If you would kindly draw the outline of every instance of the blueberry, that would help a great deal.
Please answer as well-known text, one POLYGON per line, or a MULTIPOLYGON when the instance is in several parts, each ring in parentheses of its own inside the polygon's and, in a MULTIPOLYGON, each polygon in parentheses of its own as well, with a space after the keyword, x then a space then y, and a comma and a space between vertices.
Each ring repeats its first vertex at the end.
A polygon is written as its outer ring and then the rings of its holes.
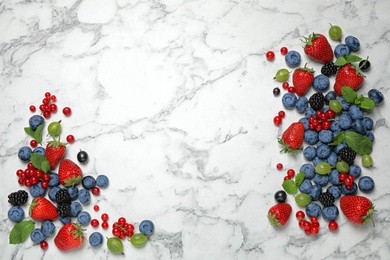
POLYGON ((333 185, 331 187, 330 185, 327 189, 327 191, 333 195, 335 199, 336 199, 340 198, 342 193, 340 187, 333 185))
POLYGON ((304 173, 305 177, 305 179, 312 179, 314 177, 315 173, 315 168, 312 164, 308 163, 307 164, 303 164, 300 168, 299 171, 304 173))
POLYGON ((306 96, 300 96, 297 100, 296 104, 295 105, 296 108, 299 113, 304 113, 308 106, 308 100, 306 96))
POLYGON ((351 174, 355 179, 359 178, 359 177, 361 174, 361 167, 358 165, 353 164, 353 165, 350 166, 349 170, 349 174, 351 174))
POLYGON ((318 136, 318 132, 317 132, 313 130, 306 130, 304 133, 304 139, 308 144, 312 145, 316 144, 319 140, 318 136))
POLYGON ((60 190, 61 190, 61 188, 57 186, 53 187, 49 190, 48 195, 50 200, 54 202, 56 202, 56 197, 55 197, 57 192, 60 190))
POLYGON ((369 117, 364 117, 362 120, 362 122, 366 129, 367 130, 369 131, 373 129, 374 124, 373 119, 372 119, 369 117))
POLYGON ((343 44, 341 43, 339 44, 335 47, 334 52, 336 58, 339 58, 340 56, 349 55, 351 50, 350 49, 346 44, 343 44))
POLYGON ((317 156, 313 158, 312 162, 314 166, 316 166, 320 163, 323 162, 327 162, 327 160, 322 158, 320 158, 317 156))
POLYGON ((329 182, 334 185, 339 185, 340 183, 339 176, 339 172, 335 169, 333 169, 329 174, 329 182))
POLYGON ((109 182, 109 180, 107 176, 105 175, 99 175, 96 179, 96 185, 101 188, 104 188, 108 186, 109 182))
POLYGON ((12 221, 17 223, 23 220, 25 214, 23 208, 22 208, 19 206, 12 206, 8 211, 8 218, 12 221))
POLYGON ((329 88, 330 82, 328 77, 322 74, 320 74, 315 77, 314 77, 312 85, 314 89, 320 92, 324 92, 329 88))
POLYGON ((347 146, 346 145, 345 143, 342 143, 338 145, 333 148, 333 150, 337 155, 341 149, 347 146))
POLYGON ((330 101, 331 100, 335 100, 337 97, 337 93, 334 91, 330 91, 325 95, 324 100, 325 98, 325 102, 328 106, 330 101))
POLYGON ((310 161, 313 160, 317 153, 317 148, 314 146, 306 146, 303 151, 303 155, 306 159, 310 161))
POLYGON ((86 189, 91 189, 96 186, 96 181, 94 177, 92 176, 86 176, 82 178, 82 182, 81 182, 83 187, 86 189))
POLYGON ((351 190, 350 188, 350 190, 346 188, 345 184, 342 184, 341 186, 341 190, 342 194, 347 195, 356 195, 358 187, 356 183, 355 182, 351 185, 353 185, 352 188, 351 190))
POLYGON ((312 187, 312 188, 309 194, 312 199, 313 200, 317 200, 318 198, 318 197, 322 191, 322 187, 320 185, 316 184, 315 183, 312 187))
POLYGON ((310 108, 307 108, 305 112, 305 116, 306 118, 310 118, 311 116, 315 116, 316 112, 313 108, 309 107, 310 108))
POLYGON ((329 130, 324 129, 319 132, 319 141, 321 141, 323 143, 328 143, 332 142, 334 135, 332 131, 330 130, 329 130))
POLYGON ((79 201, 83 204, 89 203, 90 199, 91 196, 89 191, 85 189, 80 189, 78 195, 78 197, 79 201))
POLYGON ((66 224, 71 222, 72 221, 71 217, 68 216, 64 217, 59 216, 58 219, 59 219, 61 223, 66 224))
POLYGON ((340 115, 339 120, 339 124, 341 129, 346 130, 350 128, 352 124, 352 119, 350 115, 349 114, 349 113, 344 112, 340 115))
POLYGON ((33 115, 29 120, 29 125, 32 130, 35 131, 38 127, 39 126, 43 124, 44 124, 45 121, 43 117, 39 115, 33 115))
POLYGON ((300 122, 304 125, 304 129, 307 130, 309 129, 309 122, 308 118, 304 117, 302 118, 300 118, 299 121, 300 122))
POLYGON ((82 206, 79 202, 75 201, 71 203, 70 208, 70 213, 71 217, 77 217, 82 210, 82 206))
POLYGON ((301 57, 300 53, 294 50, 291 50, 286 54, 285 59, 286 64, 291 68, 293 68, 298 67, 301 61, 301 57))
POLYGON ((367 176, 364 176, 360 178, 358 182, 358 186, 361 191, 365 193, 369 193, 370 192, 374 189, 375 185, 374 181, 371 177, 367 176))
POLYGON ((306 215, 309 217, 316 216, 314 217, 319 217, 319 216, 321 212, 321 208, 317 203, 313 202, 309 203, 306 207, 306 215))
POLYGON ((37 228, 35 229, 31 232, 30 237, 31 238, 32 242, 38 244, 46 239, 46 237, 40 228, 37 228))
POLYGON ((347 102, 344 98, 340 96, 341 97, 337 97, 337 99, 342 105, 342 110, 347 111, 349 110, 350 105, 351 104, 347 102))
POLYGON ((338 161, 338 157, 336 153, 332 151, 326 160, 328 164, 332 167, 335 167, 338 161))
POLYGON ((350 35, 345 38, 345 43, 349 48, 352 51, 358 51, 360 47, 360 41, 354 36, 350 35))
POLYGON ((364 115, 362 110, 356 105, 351 105, 349 108, 349 113, 353 121, 354 120, 359 119, 363 119, 364 115))
POLYGON ((323 187, 327 185, 329 181, 329 175, 326 175, 316 174, 313 179, 314 182, 319 185, 323 187))
POLYGON ((70 196, 71 200, 74 200, 78 198, 78 188, 76 187, 68 187, 67 189, 70 196))
POLYGON ((304 179, 304 180, 301 184, 300 186, 299 184, 299 190, 303 193, 309 194, 312 188, 312 184, 310 180, 308 179, 304 179))
POLYGON ((383 95, 379 90, 375 89, 372 89, 368 91, 368 97, 375 102, 376 105, 378 105, 382 104, 384 100, 384 96, 383 95))
POLYGON ((291 109, 295 107, 297 101, 297 97, 293 93, 287 92, 282 97, 282 102, 283 106, 287 109, 291 109))
POLYGON ((57 173, 51 172, 50 174, 50 178, 49 183, 48 183, 50 187, 52 187, 59 186, 60 184, 59 178, 57 173))
POLYGON ((55 230, 55 226, 52 221, 47 220, 43 222, 42 221, 41 229, 42 233, 46 236, 50 236, 50 235, 54 234, 55 230))
POLYGON ((33 153, 43 155, 45 155, 45 148, 41 147, 36 147, 33 151, 33 153))
POLYGON ((375 139, 375 135, 370 131, 367 131, 365 135, 368 137, 369 137, 369 138, 371 141, 372 143, 375 139))
POLYGON ((367 131, 362 121, 358 119, 357 119, 355 120, 354 120, 351 126, 352 129, 357 133, 362 134, 360 135, 365 135, 367 131))
POLYGON ((103 243, 104 238, 102 234, 98 232, 93 232, 89 237, 89 242, 92 247, 98 247, 102 245, 103 243))
POLYGON ((88 225, 90 223, 91 219, 91 218, 90 214, 86 211, 84 211, 80 212, 77 216, 77 219, 80 224, 83 225, 88 225))
POLYGON ((317 157, 320 159, 324 159, 328 158, 331 153, 331 149, 328 145, 322 144, 317 146, 317 157))
POLYGON ((44 195, 46 191, 46 189, 45 189, 41 186, 41 182, 36 183, 38 184, 32 185, 29 189, 29 191, 32 197, 44 196, 44 195))
POLYGON ((27 146, 26 146, 19 148, 18 155, 19 159, 25 162, 31 161, 30 160, 30 156, 32 152, 31 148, 27 146))
POLYGON ((334 220, 338 217, 339 213, 339 212, 338 208, 334 205, 330 205, 332 206, 324 207, 322 210, 322 215, 324 218, 325 219, 329 221, 334 220))
POLYGON ((144 220, 140 223, 139 228, 140 232, 146 236, 149 236, 153 234, 154 232, 154 225, 152 221, 148 220, 144 220))
POLYGON ((341 129, 339 124, 338 121, 333 121, 332 120, 330 129, 333 133, 333 135, 337 135, 340 131, 341 133, 341 129))

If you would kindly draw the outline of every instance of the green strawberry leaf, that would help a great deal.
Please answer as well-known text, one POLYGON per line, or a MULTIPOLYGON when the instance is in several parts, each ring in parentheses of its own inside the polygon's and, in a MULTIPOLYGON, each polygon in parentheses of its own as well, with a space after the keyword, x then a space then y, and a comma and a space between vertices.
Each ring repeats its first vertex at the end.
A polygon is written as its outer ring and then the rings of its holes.
POLYGON ((372 99, 365 97, 364 96, 359 105, 360 108, 364 109, 371 110, 375 108, 375 103, 372 99))
POLYGON ((285 193, 291 194, 295 194, 297 191, 297 186, 294 180, 287 180, 282 183, 282 185, 283 189, 287 192, 285 193))
POLYGON ((362 58, 356 55, 347 55, 348 56, 345 56, 346 61, 348 62, 346 63, 358 62, 362 60, 362 58))
POLYGON ((345 143, 353 150, 360 155, 370 154, 372 151, 372 143, 369 137, 357 133, 352 131, 347 131, 345 134, 345 143))
POLYGON ((327 145, 335 146, 340 144, 345 141, 345 136, 344 132, 339 132, 335 137, 334 135, 333 141, 327 145))
POLYGON ((295 184, 298 188, 300 186, 305 178, 305 176, 304 171, 303 173, 302 171, 298 173, 295 178, 295 184))
POLYGON ((19 244, 23 242, 28 238, 35 227, 35 222, 34 222, 30 220, 25 220, 16 224, 12 229, 9 235, 9 244, 19 244))
POLYGON ((345 65, 346 63, 347 65, 347 61, 344 55, 342 56, 341 56, 335 61, 334 65, 336 66, 340 66, 340 67, 345 65))
POLYGON ((348 86, 345 86, 341 88, 342 95, 345 100, 349 103, 353 104, 355 101, 357 97, 357 93, 352 88, 348 86))
POLYGON ((50 166, 49 162, 46 157, 40 154, 32 153, 30 156, 30 160, 34 167, 40 170, 41 170, 46 173, 50 170, 50 166))

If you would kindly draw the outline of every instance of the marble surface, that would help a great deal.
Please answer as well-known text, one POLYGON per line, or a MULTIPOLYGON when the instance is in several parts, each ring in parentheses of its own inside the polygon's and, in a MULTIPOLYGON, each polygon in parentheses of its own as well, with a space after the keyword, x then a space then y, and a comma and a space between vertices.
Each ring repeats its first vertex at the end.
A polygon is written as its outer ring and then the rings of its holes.
MULTIPOLYGON (((285 64, 279 49, 283 46, 300 51, 304 61, 319 71, 320 66, 303 55, 301 37, 316 32, 327 34, 329 23, 340 25, 346 35, 356 35, 362 43, 359 55, 370 57, 372 65, 361 91, 365 93, 372 87, 378 88, 387 98, 389 92, 390 2, 386 0, 342 1, 314 1, 309 5, 304 1, 221 1, 215 0, 201 1, 165 0, 159 1, 115 0, 5 1, 0 2, 0 89, 1 93, 0 150, 1 193, 0 252, 2 259, 63 259, 80 257, 96 259, 390 259, 389 194, 388 159, 390 136, 388 124, 390 109, 387 102, 370 115, 375 120, 374 167, 364 170, 363 174, 373 176, 377 185, 375 191, 367 196, 375 203, 378 212, 375 216, 376 226, 355 227, 341 214, 338 219, 340 229, 334 234, 327 229, 327 222, 321 219, 320 235, 306 236, 293 216, 285 227, 275 230, 266 219, 267 210, 274 204, 273 193, 280 188, 285 172, 276 171, 275 166, 280 161, 285 167, 297 170, 304 161, 302 154, 295 156, 280 154, 276 139, 287 125, 302 116, 296 111, 288 111, 281 127, 273 126, 272 119, 283 107, 279 97, 273 97, 272 89, 280 84, 273 80, 274 72, 285 64), (155 233, 143 248, 135 248, 124 240, 126 257, 113 256, 105 245, 95 250, 86 242, 81 250, 66 253, 60 252, 49 237, 49 250, 43 251, 29 240, 19 245, 8 245, 8 236, 13 224, 7 217, 7 194, 20 188, 15 175, 16 170, 26 166, 17 157, 18 149, 30 140, 23 130, 32 114, 28 109, 30 104, 39 105, 46 90, 56 95, 58 107, 70 106, 74 113, 66 118, 59 111, 48 120, 63 120, 63 134, 74 134, 76 142, 68 146, 67 158, 75 160, 78 149, 86 150, 90 156, 88 164, 82 166, 84 173, 92 175, 105 174, 110 177, 110 185, 84 207, 95 219, 107 211, 112 221, 123 215, 136 226, 141 220, 150 219, 156 224, 155 233), (269 50, 275 51, 276 58, 272 63, 266 60, 265 53, 269 50), (98 213, 91 209, 97 203, 101 209, 98 213)), ((290 195, 288 199, 296 213, 299 208, 290 195)), ((109 231, 98 228, 106 237, 111 235, 109 231)), ((88 225, 87 235, 96 230, 88 225)), ((58 220, 54 223, 59 229, 61 224, 58 220)))

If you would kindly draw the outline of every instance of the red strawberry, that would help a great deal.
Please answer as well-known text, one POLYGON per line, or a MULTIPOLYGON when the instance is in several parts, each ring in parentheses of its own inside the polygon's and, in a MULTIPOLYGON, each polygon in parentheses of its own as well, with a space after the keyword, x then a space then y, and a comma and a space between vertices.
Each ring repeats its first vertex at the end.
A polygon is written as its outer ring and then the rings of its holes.
POLYGON ((48 200, 45 197, 39 196, 35 198, 34 198, 30 206, 29 210, 29 214, 31 218, 39 221, 51 220, 50 221, 54 220, 58 218, 58 214, 56 210, 56 207, 48 200))
POLYGON ((324 64, 333 60, 333 51, 330 44, 325 36, 321 34, 316 34, 314 33, 310 35, 306 38, 305 36, 305 41, 304 52, 312 59, 316 61, 324 64))
POLYGON ((340 96, 342 95, 341 88, 345 86, 348 86, 355 90, 356 90, 362 86, 364 79, 364 75, 359 72, 352 64, 349 63, 339 68, 338 73, 337 71, 334 87, 335 92, 340 96))
POLYGON ((50 167, 52 169, 54 169, 64 156, 66 151, 66 145, 58 141, 54 140, 54 141, 49 142, 46 147, 45 155, 48 161, 49 161, 50 167))
POLYGON ((79 166, 69 159, 65 159, 60 162, 58 173, 58 176, 61 184, 65 186, 66 187, 74 186, 79 183, 82 179, 83 175, 81 168, 79 166))
POLYGON ((303 143, 304 135, 304 127, 303 123, 299 122, 294 122, 284 131, 280 139, 278 140, 280 144, 284 146, 284 148, 279 152, 291 152, 296 153, 297 150, 300 149, 303 143))
POLYGON ((75 249, 79 248, 83 245, 84 241, 84 236, 83 231, 84 231, 79 223, 67 223, 59 230, 55 238, 54 237, 54 242, 58 249, 62 251, 66 251, 75 249))
POLYGON ((294 87, 295 92, 298 96, 302 96, 305 95, 310 88, 312 84, 314 77, 314 70, 310 68, 307 68, 306 65, 302 68, 297 68, 293 73, 292 80, 294 87))
POLYGON ((374 206, 371 201, 367 198, 362 196, 343 196, 340 200, 340 207, 343 213, 349 221, 353 223, 358 225, 365 224, 369 221, 373 221, 372 222, 375 227, 372 217, 371 219, 371 214, 375 212, 374 206))
POLYGON ((291 215, 292 209, 291 205, 287 203, 278 203, 270 208, 267 215, 270 222, 274 227, 279 227, 285 225, 291 215))

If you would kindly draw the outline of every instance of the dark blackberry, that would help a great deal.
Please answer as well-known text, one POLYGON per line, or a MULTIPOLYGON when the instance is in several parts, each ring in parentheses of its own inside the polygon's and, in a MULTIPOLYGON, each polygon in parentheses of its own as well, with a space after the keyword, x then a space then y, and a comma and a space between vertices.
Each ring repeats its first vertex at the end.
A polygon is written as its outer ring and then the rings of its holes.
POLYGON ((321 193, 318 197, 318 199, 320 202, 324 207, 328 207, 332 205, 333 205, 333 204, 335 200, 334 196, 329 192, 327 191, 323 193, 321 193))
POLYGON ((323 67, 322 65, 321 72, 322 74, 328 77, 337 73, 337 68, 334 64, 333 62, 327 62, 323 67))
POLYGON ((59 216, 62 217, 70 217, 71 215, 71 204, 69 203, 62 203, 64 204, 59 204, 56 209, 59 216))
POLYGON ((57 203, 60 204, 69 204, 71 202, 71 198, 69 193, 67 189, 65 188, 63 188, 56 193, 55 198, 57 203))
POLYGON ((309 98, 309 101, 308 101, 312 109, 313 108, 315 110, 320 110, 324 107, 325 101, 324 95, 322 93, 318 92, 314 94, 309 98))
POLYGON ((340 159, 346 162, 350 165, 352 165, 354 162, 357 153, 349 147, 347 146, 345 147, 343 147, 338 153, 338 157, 339 155, 340 159))
POLYGON ((21 206, 23 205, 27 202, 28 198, 28 193, 24 190, 20 190, 16 192, 14 192, 8 195, 8 202, 14 206, 21 206))

